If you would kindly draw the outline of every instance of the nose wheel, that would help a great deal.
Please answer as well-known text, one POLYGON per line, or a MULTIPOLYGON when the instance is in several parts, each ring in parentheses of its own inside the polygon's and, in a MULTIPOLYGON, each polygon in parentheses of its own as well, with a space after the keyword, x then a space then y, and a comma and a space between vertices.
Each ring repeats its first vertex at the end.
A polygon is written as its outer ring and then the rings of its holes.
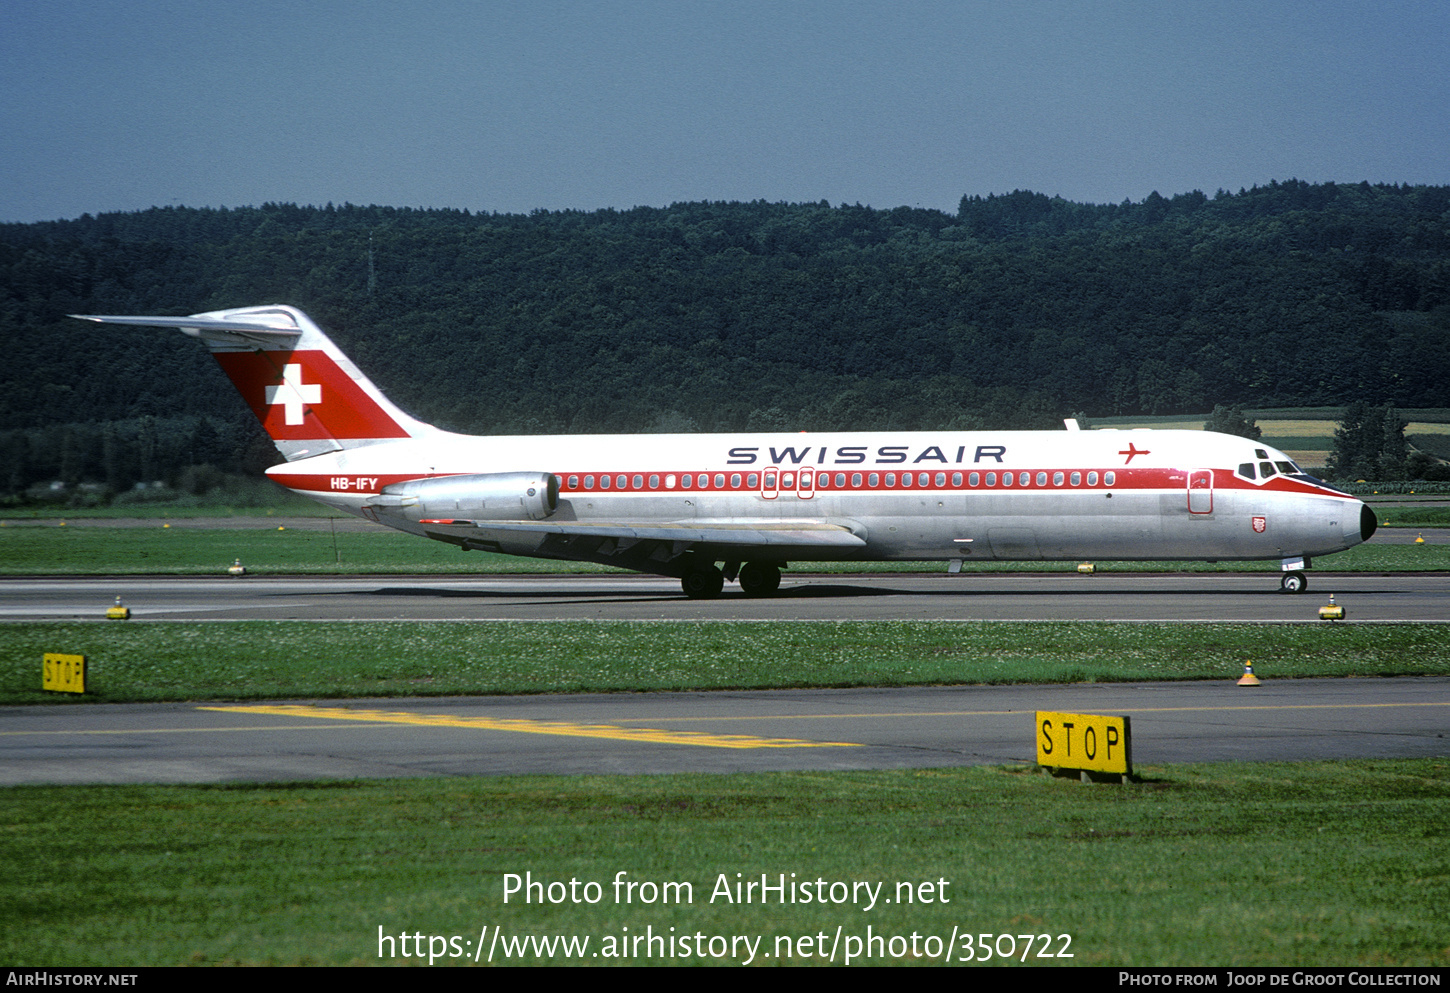
POLYGON ((1281 592, 1295 594, 1306 592, 1308 585, 1307 578, 1303 572, 1291 571, 1283 574, 1281 581, 1281 592))

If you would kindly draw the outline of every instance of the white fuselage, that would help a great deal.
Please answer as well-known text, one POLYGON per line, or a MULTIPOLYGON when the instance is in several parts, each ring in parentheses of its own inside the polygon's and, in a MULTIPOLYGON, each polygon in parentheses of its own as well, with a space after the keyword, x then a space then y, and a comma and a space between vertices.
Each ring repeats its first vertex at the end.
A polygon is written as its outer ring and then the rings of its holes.
MULTIPOLYGON (((1291 559, 1341 551, 1362 541, 1360 500, 1284 470, 1245 477, 1241 466, 1288 465, 1287 457, 1255 441, 1200 431, 1105 430, 1081 432, 838 432, 787 434, 473 437, 446 433, 374 444, 296 461, 268 470, 274 481, 326 503, 407 531, 439 537, 436 528, 368 509, 384 486, 408 479, 515 472, 553 473, 561 482, 555 521, 690 523, 778 521, 830 522, 863 539, 863 547, 790 552, 791 559, 1291 559)), ((540 535, 516 533, 491 536, 490 547, 515 554, 539 554, 540 535)), ((780 550, 760 549, 750 558, 786 558, 780 550)))

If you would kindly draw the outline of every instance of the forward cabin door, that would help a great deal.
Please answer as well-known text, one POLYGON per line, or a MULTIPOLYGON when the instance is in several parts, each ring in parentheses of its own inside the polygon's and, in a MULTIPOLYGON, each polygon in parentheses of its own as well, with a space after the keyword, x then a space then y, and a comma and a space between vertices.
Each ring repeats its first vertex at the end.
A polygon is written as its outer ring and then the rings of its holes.
POLYGON ((1208 469, 1199 469, 1188 472, 1187 491, 1188 510, 1192 514, 1211 514, 1213 510, 1213 471, 1208 469))

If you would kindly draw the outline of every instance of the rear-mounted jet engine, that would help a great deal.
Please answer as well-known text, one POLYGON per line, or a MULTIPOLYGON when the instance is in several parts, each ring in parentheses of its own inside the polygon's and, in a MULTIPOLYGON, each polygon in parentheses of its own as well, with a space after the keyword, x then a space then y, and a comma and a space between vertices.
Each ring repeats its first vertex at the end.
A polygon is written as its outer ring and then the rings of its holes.
POLYGON ((488 520, 543 520, 554 514, 558 508, 559 480, 554 474, 543 472, 518 472, 512 473, 461 475, 410 480, 388 485, 365 505, 386 514, 396 514, 414 522, 443 519, 488 520))

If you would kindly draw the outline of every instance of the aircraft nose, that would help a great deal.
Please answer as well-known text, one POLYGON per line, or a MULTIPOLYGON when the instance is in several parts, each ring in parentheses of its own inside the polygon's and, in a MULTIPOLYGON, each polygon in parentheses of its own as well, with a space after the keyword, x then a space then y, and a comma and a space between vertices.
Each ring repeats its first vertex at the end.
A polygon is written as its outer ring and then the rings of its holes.
MULTIPOLYGON (((1377 516, 1369 506, 1361 502, 1359 520, 1359 542, 1366 542, 1376 533, 1378 526, 1377 516)), ((1352 532, 1345 537, 1353 538, 1352 532)))

